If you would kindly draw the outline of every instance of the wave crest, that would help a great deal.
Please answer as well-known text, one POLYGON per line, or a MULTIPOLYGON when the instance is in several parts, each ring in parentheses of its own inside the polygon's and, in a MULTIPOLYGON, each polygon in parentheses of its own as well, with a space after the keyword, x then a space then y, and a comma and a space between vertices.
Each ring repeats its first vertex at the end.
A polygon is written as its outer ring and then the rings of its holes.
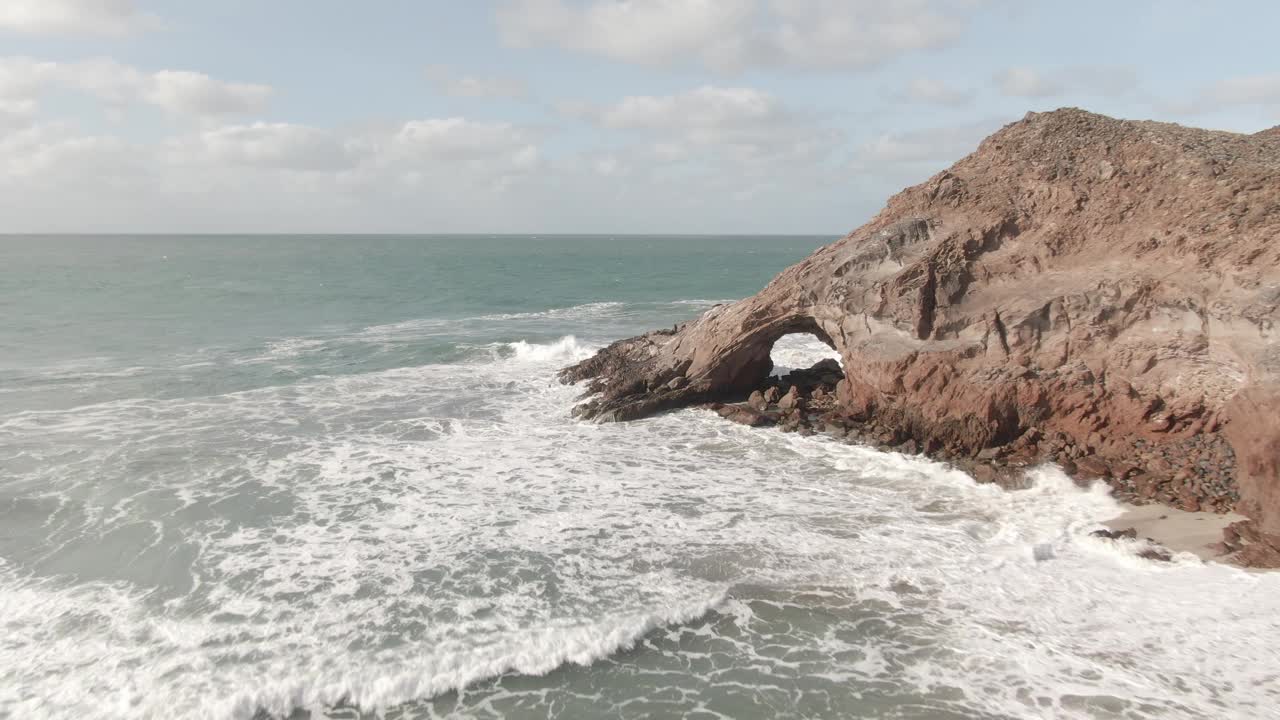
POLYGON ((572 362, 585 359, 594 352, 594 348, 579 343, 575 336, 569 335, 550 343, 543 344, 531 343, 523 340, 506 344, 507 348, 512 352, 514 360, 523 362, 540 363, 554 361, 559 362, 572 362))
POLYGON ((722 589, 680 604, 582 624, 562 624, 529 629, 504 642, 482 647, 442 647, 390 672, 352 674, 347 667, 301 680, 285 680, 266 684, 223 701, 208 714, 247 720, 265 711, 273 716, 284 717, 298 708, 321 708, 348 705, 375 712, 416 700, 426 700, 510 672, 526 676, 543 676, 569 663, 585 666, 631 647, 653 630, 695 621, 725 602, 727 592, 722 589))

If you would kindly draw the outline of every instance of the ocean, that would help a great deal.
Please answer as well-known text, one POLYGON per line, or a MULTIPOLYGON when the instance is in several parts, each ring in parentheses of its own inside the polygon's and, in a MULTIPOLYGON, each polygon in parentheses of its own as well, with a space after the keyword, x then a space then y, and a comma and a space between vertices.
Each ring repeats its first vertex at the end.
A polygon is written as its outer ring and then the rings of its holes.
MULTIPOLYGON (((582 423, 569 415, 580 389, 558 384, 555 371, 613 340, 695 317, 716 303, 748 296, 831 237, 455 236, 393 237, 11 237, 0 238, 0 718, 1280 718, 1280 574, 1252 573, 1183 556, 1166 565, 1137 558, 1132 547, 1088 534, 1121 510, 1104 487, 1079 488, 1051 467, 1032 471, 1032 488, 1009 493, 940 464, 831 440, 742 427, 695 408, 629 424, 582 423)), ((803 367, 831 353, 813 338, 796 335, 773 349, 779 367, 803 367)))

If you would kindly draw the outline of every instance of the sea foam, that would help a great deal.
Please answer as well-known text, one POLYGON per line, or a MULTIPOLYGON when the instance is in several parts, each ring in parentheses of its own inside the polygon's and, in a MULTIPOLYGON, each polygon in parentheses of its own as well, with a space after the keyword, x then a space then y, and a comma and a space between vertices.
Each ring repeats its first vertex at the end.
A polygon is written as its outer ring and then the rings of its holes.
POLYGON ((825 439, 749 429, 696 409, 627 424, 579 423, 567 412, 580 391, 554 381, 557 368, 589 354, 593 347, 565 336, 552 342, 503 344, 489 361, 404 367, 194 398, 136 399, 0 417, 0 461, 23 472, 0 516, 8 532, 43 544, 27 563, 0 565, 0 715, 55 717, 249 717, 307 707, 323 715, 339 705, 380 712, 410 702, 410 717, 449 711, 496 718, 507 708, 563 707, 566 713, 681 714, 699 708, 728 717, 766 706, 774 716, 873 714, 902 706, 977 717, 1266 717, 1280 701, 1273 651, 1280 634, 1280 578, 1186 561, 1154 564, 1087 534, 1120 508, 1101 485, 1082 490, 1053 468, 1034 470, 1028 491, 1006 492, 939 463, 825 439))

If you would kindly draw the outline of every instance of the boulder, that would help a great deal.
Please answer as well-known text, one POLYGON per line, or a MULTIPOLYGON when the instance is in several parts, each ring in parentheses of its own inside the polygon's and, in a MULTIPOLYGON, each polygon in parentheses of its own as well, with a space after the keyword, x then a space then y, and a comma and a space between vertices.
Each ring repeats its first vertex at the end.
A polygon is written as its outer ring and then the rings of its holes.
POLYGON ((838 377, 843 377, 843 370, 838 361, 831 358, 824 358, 809 368, 808 373, 816 375, 834 375, 838 377))
POLYGON ((1107 478, 1112 474, 1107 464, 1100 459, 1094 456, 1080 457, 1075 462, 1079 473, 1087 478, 1107 478))
POLYGON ((797 410, 801 407, 801 399, 797 386, 792 386, 784 396, 778 400, 777 404, 780 410, 787 411, 797 410))
POLYGON ((717 411, 720 416, 734 422, 753 427, 765 426, 774 424, 774 420, 767 415, 749 406, 741 405, 726 405, 717 411))
POLYGON ((1138 497, 1149 500, 1157 496, 1161 484, 1160 479, 1153 475, 1145 473, 1140 473, 1130 478, 1134 491, 1138 497))

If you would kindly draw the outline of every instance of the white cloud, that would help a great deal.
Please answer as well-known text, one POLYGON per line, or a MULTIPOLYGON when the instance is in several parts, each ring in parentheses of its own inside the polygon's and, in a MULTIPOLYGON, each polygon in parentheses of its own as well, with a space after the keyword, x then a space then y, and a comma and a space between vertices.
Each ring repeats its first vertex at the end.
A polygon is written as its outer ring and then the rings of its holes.
MULTIPOLYGON (((669 95, 631 96, 605 106, 571 105, 569 114, 607 131, 608 144, 588 151, 576 160, 565 182, 574 184, 577 192, 636 198, 644 206, 660 206, 688 217, 705 216, 710 206, 735 209, 741 216, 743 203, 775 202, 780 198, 819 192, 847 182, 836 161, 846 141, 843 132, 825 125, 818 116, 791 109, 774 96, 754 88, 705 86, 669 95)), ((778 210, 793 217, 802 202, 778 210)))
POLYGON ((0 137, 0 188, 6 181, 18 184, 27 191, 44 191, 56 195, 64 188, 95 185, 101 187, 122 184, 137 176, 139 168, 137 151, 119 138, 108 136, 82 135, 64 124, 50 123, 30 125, 0 137))
POLYGON ((0 99, 13 102, 20 101, 30 101, 51 82, 57 69, 56 63, 38 61, 24 57, 0 57, 0 99))
POLYGON ((816 164, 826 158, 843 139, 841 134, 785 107, 776 97, 752 88, 705 86, 682 93, 663 96, 632 96, 603 108, 577 108, 577 113, 604 128, 645 133, 649 138, 650 159, 660 162, 682 162, 696 156, 734 177, 749 165, 758 169, 768 163, 816 164))
POLYGON ((301 171, 335 171, 353 167, 358 160, 358 152, 350 142, 330 131, 299 125, 283 123, 255 123, 251 125, 232 125, 204 131, 195 140, 194 149, 205 154, 211 162, 301 171))
POLYGON ((994 79, 997 86, 1003 94, 1016 97, 1045 98, 1071 94, 1117 97, 1132 93, 1138 86, 1138 76, 1132 68, 1120 66, 1082 65, 1060 68, 1046 72, 1027 67, 1017 67, 1009 68, 997 74, 994 79))
POLYGON ((592 159, 592 166, 596 173, 605 177, 610 177, 625 174, 630 170, 614 155, 608 154, 592 159))
POLYGON ((257 112, 264 108, 274 91, 266 85, 223 82, 200 73, 185 71, 166 71, 155 73, 144 79, 141 97, 147 102, 173 113, 197 116, 237 115, 257 112))
POLYGON ((1115 98, 1134 94, 1139 88, 1140 83, 1137 71, 1133 68, 1125 66, 1096 65, 1068 67, 1064 81, 1068 87, 1080 92, 1115 98))
POLYGON ((151 74, 107 58, 70 62, 40 61, 25 57, 0 57, 0 100, 34 102, 44 93, 57 87, 81 91, 116 107, 136 103, 157 107, 173 114, 200 117, 211 117, 252 113, 264 108, 273 91, 266 85, 224 82, 196 72, 164 70, 151 74))
POLYGON ((866 68, 905 52, 940 47, 957 37, 965 29, 967 12, 981 2, 954 0, 743 0, 592 0, 584 5, 573 5, 561 0, 509 0, 497 10, 496 20, 507 43, 519 47, 552 45, 627 62, 656 65, 693 61, 718 69, 731 70, 753 65, 793 65, 817 68, 866 68))
POLYGON ((377 140, 373 144, 376 149, 373 166, 402 185, 423 190, 430 189, 451 194, 470 188, 479 188, 486 193, 503 193, 537 168, 541 159, 540 150, 528 131, 508 123, 484 123, 457 117, 408 121, 386 140, 377 140))
POLYGON ((1156 105, 1161 111, 1179 115, 1196 115, 1242 108, 1260 109, 1264 117, 1258 117, 1256 112, 1244 122, 1240 122, 1236 129, 1256 128, 1259 124, 1268 125, 1276 122, 1275 113, 1280 111, 1280 74, 1262 74, 1227 78, 1203 87, 1188 99, 1161 102, 1156 105))
POLYGON ((1280 74, 1238 77, 1222 80, 1208 87, 1200 94, 1205 104, 1229 105, 1253 105, 1280 104, 1280 74))
POLYGON ((772 124, 783 120, 786 114, 780 102, 772 96, 752 88, 726 88, 711 86, 704 86, 681 94, 664 96, 630 96, 598 113, 599 122, 608 127, 627 129, 645 128, 650 129, 686 128, 727 129, 734 126, 772 124))
POLYGON ((164 140, 138 143, 62 125, 42 125, 0 134, 0 195, 8 208, 2 226, 9 231, 218 231, 349 232, 579 230, 625 228, 635 231, 668 229, 786 231, 778 217, 796 220, 791 229, 820 227, 809 213, 830 207, 817 194, 847 177, 827 174, 830 157, 842 138, 758 91, 744 88, 705 88, 671 96, 639 97, 596 108, 584 117, 611 138, 608 145, 545 155, 540 128, 465 118, 424 118, 383 125, 329 128, 287 123, 242 123, 199 126, 164 140), (570 198, 579 212, 565 214, 564 199, 570 198), (761 227, 750 218, 770 218, 773 224, 761 227))
POLYGON ((528 172, 538 165, 539 151, 535 138, 525 129, 507 123, 484 123, 461 118, 439 118, 408 121, 391 126, 340 131, 286 123, 259 123, 222 126, 172 140, 166 144, 168 164, 179 166, 203 165, 212 168, 236 168, 343 176, 343 182, 374 184, 411 177, 416 185, 433 176, 441 182, 496 182, 528 172))
POLYGON ((751 21, 756 0, 597 0, 584 7, 574 7, 561 0, 515 0, 500 7, 496 15, 500 30, 507 43, 520 47, 553 44, 629 62, 658 64, 677 56, 694 55, 714 64, 730 62, 743 53, 734 31, 751 21))
POLYGON ((133 0, 3 0, 0 4, 0 29, 14 32, 45 35, 75 34, 86 35, 121 35, 158 26, 157 18, 140 11, 133 0))
POLYGON ((999 88, 1005 95, 1021 97, 1048 97, 1060 94, 1065 90, 1064 86, 1043 76, 1040 72, 1030 68, 1019 67, 1006 69, 997 75, 995 79, 999 88))
POLYGON ((910 102, 956 107, 966 105, 971 101, 973 93, 956 89, 943 82, 931 78, 917 77, 906 83, 902 88, 889 92, 892 97, 910 102))
POLYGON ((380 144, 379 161, 388 164, 406 165, 469 164, 473 166, 494 161, 509 161, 509 169, 524 169, 537 160, 537 147, 527 130, 507 123, 483 123, 455 117, 440 119, 415 120, 404 123, 388 142, 380 144))
POLYGON ((25 99, 7 100, 0 98, 0 122, 3 122, 2 118, 8 118, 12 121, 14 120, 31 118, 35 114, 36 105, 33 100, 25 99))
MULTIPOLYGON (((982 140, 1002 126, 1006 120, 993 118, 974 123, 952 126, 938 127, 882 134, 858 149, 856 165, 863 168, 883 168, 895 164, 902 171, 919 174, 924 170, 918 165, 925 165, 942 169, 974 151, 982 140)), ((924 180, 923 176, 916 181, 924 180)))
MULTIPOLYGON (((140 143, 80 131, 66 124, 42 124, 0 134, 0 194, 8 208, 2 226, 9 231, 210 230, 297 230, 352 231, 414 227, 438 231, 500 219, 508 205, 543 190, 544 163, 536 132, 516 125, 457 118, 425 118, 381 126, 330 129, 283 123, 234 124, 196 129, 158 142, 140 143)), ((535 209, 544 210, 550 198, 544 195, 535 209)))
POLYGON ((951 3, 922 0, 900 0, 893 2, 878 0, 773 0, 772 4, 777 21, 781 23, 773 43, 784 58, 796 64, 817 67, 869 67, 900 53, 939 47, 956 38, 966 25, 951 3))
POLYGON ((527 88, 523 82, 510 78, 461 74, 448 66, 432 65, 427 68, 425 73, 428 80, 441 92, 448 95, 461 97, 497 99, 524 97, 527 93, 527 88))

